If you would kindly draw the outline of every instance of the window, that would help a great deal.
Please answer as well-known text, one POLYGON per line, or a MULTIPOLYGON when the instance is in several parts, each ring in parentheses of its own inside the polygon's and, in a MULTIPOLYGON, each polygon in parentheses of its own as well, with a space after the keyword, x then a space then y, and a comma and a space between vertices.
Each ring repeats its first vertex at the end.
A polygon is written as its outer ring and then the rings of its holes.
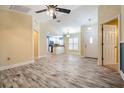
POLYGON ((69 50, 78 50, 79 48, 79 41, 78 37, 70 37, 69 40, 69 50))
POLYGON ((69 38, 69 50, 73 50, 73 39, 71 38, 69 38))
POLYGON ((91 36, 90 38, 90 44, 94 43, 93 42, 93 38, 91 36))
POLYGON ((64 41, 63 37, 61 38, 59 38, 59 43, 60 45, 64 45, 64 41))
POLYGON ((49 36, 49 41, 53 41, 54 43, 55 44, 64 45, 64 41, 63 37, 51 36, 50 38, 49 36))
POLYGON ((74 39, 74 43, 73 47, 74 45, 74 50, 78 50, 78 46, 79 42, 78 43, 78 38, 74 38, 73 41, 74 39))

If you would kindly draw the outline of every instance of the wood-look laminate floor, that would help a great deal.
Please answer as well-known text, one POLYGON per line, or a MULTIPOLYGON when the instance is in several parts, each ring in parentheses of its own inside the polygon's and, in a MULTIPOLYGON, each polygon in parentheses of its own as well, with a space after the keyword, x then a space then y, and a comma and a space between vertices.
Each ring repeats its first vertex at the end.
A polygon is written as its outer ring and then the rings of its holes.
POLYGON ((118 71, 119 70, 118 66, 119 68, 118 64, 113 64, 109 65, 104 65, 104 67, 111 69, 115 71, 118 71))
POLYGON ((73 88, 93 87, 91 88, 98 87, 108 87, 106 88, 115 87, 124 87, 124 82, 121 78, 118 72, 112 70, 101 66, 97 66, 96 60, 94 59, 87 59, 76 56, 62 55, 58 55, 60 56, 51 56, 46 59, 39 60, 39 62, 36 62, 36 63, 18 67, 6 70, 0 71, 0 87, 20 87, 27 88, 25 87, 42 88, 46 88, 44 87, 53 88, 57 88, 57 87, 61 88, 65 88, 65 87, 69 88, 73 88))

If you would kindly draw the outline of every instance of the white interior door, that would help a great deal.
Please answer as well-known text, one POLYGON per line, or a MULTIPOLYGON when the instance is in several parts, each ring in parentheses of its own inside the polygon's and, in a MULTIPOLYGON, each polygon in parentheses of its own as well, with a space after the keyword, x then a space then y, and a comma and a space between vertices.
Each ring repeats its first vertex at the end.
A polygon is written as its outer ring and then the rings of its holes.
POLYGON ((112 64, 116 64, 116 47, 117 49, 116 42, 116 33, 117 29, 116 25, 103 25, 103 65, 112 64))
POLYGON ((97 58, 97 51, 98 47, 97 43, 98 45, 97 41, 98 43, 97 36, 97 30, 95 29, 90 31, 85 31, 85 37, 84 35, 85 40, 84 38, 85 42, 85 57, 97 58))

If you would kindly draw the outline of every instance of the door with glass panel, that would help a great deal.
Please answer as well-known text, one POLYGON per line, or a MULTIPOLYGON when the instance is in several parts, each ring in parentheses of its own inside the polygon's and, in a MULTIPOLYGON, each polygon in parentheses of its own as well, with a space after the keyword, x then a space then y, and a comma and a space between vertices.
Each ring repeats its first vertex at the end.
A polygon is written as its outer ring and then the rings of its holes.
POLYGON ((85 31, 84 39, 85 43, 85 50, 84 48, 85 52, 85 57, 97 58, 97 51, 98 47, 97 42, 97 31, 93 30, 89 30, 91 31, 85 31))

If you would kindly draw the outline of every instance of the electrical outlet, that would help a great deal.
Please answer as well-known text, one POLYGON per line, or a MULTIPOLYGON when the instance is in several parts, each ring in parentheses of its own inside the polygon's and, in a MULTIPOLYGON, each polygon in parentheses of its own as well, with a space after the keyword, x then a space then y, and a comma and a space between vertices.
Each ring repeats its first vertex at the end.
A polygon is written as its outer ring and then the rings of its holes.
POLYGON ((10 57, 8 57, 7 59, 9 62, 10 58, 10 57))

